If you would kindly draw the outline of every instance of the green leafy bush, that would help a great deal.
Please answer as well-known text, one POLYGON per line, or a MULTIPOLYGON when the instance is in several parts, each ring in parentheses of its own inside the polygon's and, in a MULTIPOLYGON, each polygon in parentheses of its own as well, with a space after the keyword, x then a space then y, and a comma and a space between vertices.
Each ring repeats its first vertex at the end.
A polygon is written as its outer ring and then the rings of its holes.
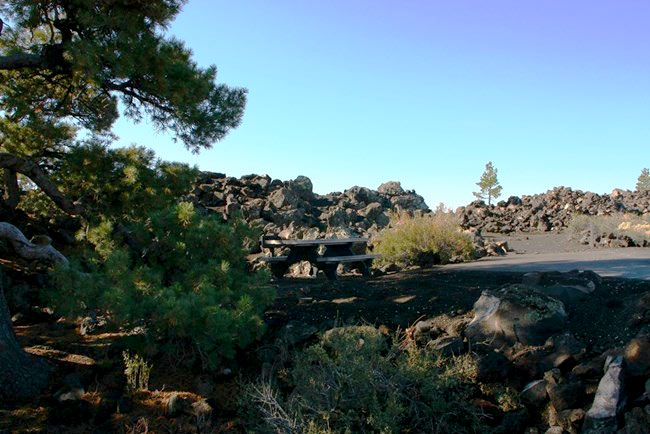
POLYGON ((473 250, 471 238, 463 232, 457 219, 451 212, 446 212, 441 209, 434 213, 420 216, 412 216, 406 213, 394 215, 388 228, 380 232, 375 241, 374 252, 383 255, 377 262, 381 265, 388 263, 394 263, 401 266, 419 265, 424 266, 447 263, 451 261, 470 260, 473 254, 473 250))
POLYGON ((443 432, 448 433, 485 432, 486 428, 478 410, 471 405, 472 388, 469 356, 445 359, 437 358, 412 344, 405 344, 396 339, 391 345, 378 330, 369 326, 338 327, 327 331, 317 343, 296 354, 287 381, 291 391, 285 396, 268 380, 249 385, 245 399, 251 413, 249 430, 261 432, 286 432, 329 433, 376 432, 387 433, 412 432, 443 432))

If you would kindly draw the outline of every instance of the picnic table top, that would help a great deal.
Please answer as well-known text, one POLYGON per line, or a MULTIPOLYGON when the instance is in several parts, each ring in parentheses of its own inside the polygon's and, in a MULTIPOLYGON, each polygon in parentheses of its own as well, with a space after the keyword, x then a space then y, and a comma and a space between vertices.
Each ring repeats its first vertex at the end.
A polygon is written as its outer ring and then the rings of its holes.
POLYGON ((290 239, 264 239, 263 242, 265 246, 301 246, 308 247, 306 246, 333 245, 337 245, 362 243, 366 243, 370 240, 367 238, 339 238, 335 239, 316 239, 312 240, 290 239))

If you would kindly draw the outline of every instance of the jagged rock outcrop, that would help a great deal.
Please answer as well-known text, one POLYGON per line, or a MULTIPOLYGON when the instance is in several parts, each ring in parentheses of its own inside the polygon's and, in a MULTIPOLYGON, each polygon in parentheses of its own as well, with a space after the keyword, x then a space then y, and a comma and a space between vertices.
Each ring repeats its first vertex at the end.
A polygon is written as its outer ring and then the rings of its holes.
POLYGON ((475 201, 468 205, 457 209, 456 213, 464 227, 479 229, 489 232, 506 233, 518 231, 526 232, 535 231, 549 231, 567 227, 574 214, 600 215, 618 212, 633 213, 639 215, 650 213, 650 191, 637 192, 615 189, 610 195, 600 195, 590 192, 584 192, 565 187, 557 187, 545 193, 520 197, 512 196, 505 201, 500 201, 496 205, 488 206, 483 201, 475 201))
POLYGON ((219 213, 226 219, 235 213, 241 213, 247 221, 263 227, 266 234, 278 234, 286 238, 313 238, 357 236, 371 236, 388 225, 391 212, 404 211, 415 213, 430 211, 424 199, 412 190, 404 190, 399 182, 390 181, 379 186, 377 190, 355 186, 342 192, 335 192, 324 195, 314 194, 312 181, 304 175, 290 181, 283 181, 272 179, 267 175, 248 175, 240 178, 228 177, 223 174, 203 171, 191 196, 191 200, 200 208, 219 213))

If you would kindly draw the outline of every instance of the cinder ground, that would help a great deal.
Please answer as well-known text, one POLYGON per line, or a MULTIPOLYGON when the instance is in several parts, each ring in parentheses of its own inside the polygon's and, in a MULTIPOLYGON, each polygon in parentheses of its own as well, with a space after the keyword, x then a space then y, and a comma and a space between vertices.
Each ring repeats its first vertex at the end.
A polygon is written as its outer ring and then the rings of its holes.
POLYGON ((505 256, 484 258, 478 261, 463 264, 445 265, 443 269, 486 271, 506 271, 513 272, 591 270, 602 276, 650 280, 650 248, 594 248, 580 244, 563 233, 546 233, 544 234, 520 234, 508 236, 490 234, 487 238, 508 241, 508 245, 514 251, 505 256))

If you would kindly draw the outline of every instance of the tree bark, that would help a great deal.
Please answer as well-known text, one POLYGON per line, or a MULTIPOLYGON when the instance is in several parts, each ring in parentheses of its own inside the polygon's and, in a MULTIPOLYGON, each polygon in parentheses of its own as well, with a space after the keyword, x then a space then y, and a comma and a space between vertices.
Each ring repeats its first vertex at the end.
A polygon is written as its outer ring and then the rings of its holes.
POLYGON ((41 245, 31 243, 18 228, 11 224, 6 222, 0 222, 0 238, 8 239, 11 243, 14 249, 18 255, 25 259, 34 260, 45 260, 54 263, 60 263, 67 264, 68 260, 65 256, 49 244, 41 245))
POLYGON ((3 170, 4 189, 5 187, 4 196, 4 200, 6 205, 12 210, 16 208, 19 202, 20 198, 20 192, 17 179, 17 173, 13 169, 7 168, 3 170))
POLYGON ((84 209, 79 205, 73 202, 63 194, 41 169, 36 163, 27 159, 6 153, 0 153, 0 168, 9 169, 22 174, 28 177, 49 197, 55 202, 55 204, 65 212, 72 215, 81 215, 84 209))
POLYGON ((4 399, 15 399, 33 398, 48 385, 51 368, 45 361, 29 355, 21 348, 14 335, 10 315, 2 289, 0 289, 0 396, 4 399))
MULTIPOLYGON (((17 341, 13 332, 11 318, 4 295, 3 288, 0 288, 0 397, 5 399, 14 398, 30 398, 35 396, 47 385, 49 380, 50 368, 45 361, 31 356, 24 352, 17 341)), ((0 238, 8 239, 18 255, 26 259, 38 259, 56 263, 68 263, 68 259, 51 245, 39 245, 31 243, 17 227, 5 222, 0 222, 0 238)))

